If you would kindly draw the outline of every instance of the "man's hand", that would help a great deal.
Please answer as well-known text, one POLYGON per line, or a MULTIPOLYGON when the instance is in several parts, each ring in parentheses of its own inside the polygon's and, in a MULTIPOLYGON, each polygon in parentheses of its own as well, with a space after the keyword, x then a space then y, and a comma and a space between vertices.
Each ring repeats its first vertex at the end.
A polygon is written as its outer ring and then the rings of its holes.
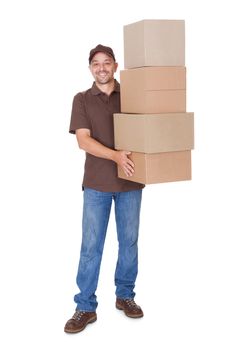
POLYGON ((124 151, 115 151, 114 157, 114 161, 121 167, 126 175, 127 176, 132 176, 134 172, 134 164, 128 157, 131 153, 132 152, 124 151))
POLYGON ((132 152, 124 151, 117 151, 107 147, 103 145, 91 137, 91 134, 89 129, 77 129, 76 131, 76 135, 78 142, 80 148, 84 150, 88 153, 98 157, 111 160, 118 164, 123 170, 127 177, 128 176, 132 176, 134 172, 134 164, 128 157, 131 153, 132 152))

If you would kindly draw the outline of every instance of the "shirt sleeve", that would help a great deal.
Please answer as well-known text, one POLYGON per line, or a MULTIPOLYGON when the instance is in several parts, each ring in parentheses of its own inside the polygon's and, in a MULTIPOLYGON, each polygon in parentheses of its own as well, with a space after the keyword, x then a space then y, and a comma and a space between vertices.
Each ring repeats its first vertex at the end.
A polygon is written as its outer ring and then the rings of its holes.
POLYGON ((70 124, 69 132, 73 134, 75 134, 76 130, 82 128, 91 129, 91 127, 89 119, 87 115, 84 101, 84 97, 82 93, 78 93, 78 94, 74 96, 72 107, 71 117, 70 124))

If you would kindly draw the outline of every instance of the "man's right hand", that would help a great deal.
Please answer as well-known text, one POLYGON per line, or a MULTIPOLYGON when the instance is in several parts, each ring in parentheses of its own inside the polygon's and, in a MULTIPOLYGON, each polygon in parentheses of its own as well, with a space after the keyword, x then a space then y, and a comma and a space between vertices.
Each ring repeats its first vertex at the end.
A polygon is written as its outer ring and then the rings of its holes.
POLYGON ((129 155, 132 153, 128 151, 115 151, 114 157, 114 161, 122 168, 126 176, 132 176, 134 172, 134 163, 129 159, 128 155, 129 155))
POLYGON ((102 144, 91 137, 91 134, 89 129, 77 129, 76 131, 76 135, 78 142, 80 148, 84 150, 88 153, 98 157, 111 160, 117 163, 123 170, 127 177, 128 176, 132 176, 134 172, 134 163, 127 157, 132 153, 128 151, 120 151, 114 150, 103 145, 102 144))

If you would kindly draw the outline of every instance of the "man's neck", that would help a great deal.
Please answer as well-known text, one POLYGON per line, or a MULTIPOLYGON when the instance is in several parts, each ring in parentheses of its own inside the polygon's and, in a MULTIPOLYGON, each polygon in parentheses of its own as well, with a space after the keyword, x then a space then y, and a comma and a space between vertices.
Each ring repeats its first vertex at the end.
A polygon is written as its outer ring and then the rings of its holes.
POLYGON ((103 92, 109 96, 114 90, 115 86, 115 80, 112 80, 112 81, 106 84, 98 84, 96 81, 96 86, 103 92))

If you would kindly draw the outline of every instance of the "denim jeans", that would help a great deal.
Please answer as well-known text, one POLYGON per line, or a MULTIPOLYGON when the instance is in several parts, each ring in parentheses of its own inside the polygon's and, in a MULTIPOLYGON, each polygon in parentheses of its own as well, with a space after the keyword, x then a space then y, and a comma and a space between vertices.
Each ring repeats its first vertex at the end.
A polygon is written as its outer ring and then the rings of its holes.
POLYGON ((82 240, 78 272, 76 281, 79 288, 80 292, 74 296, 74 300, 77 304, 77 309, 84 311, 95 311, 98 305, 95 293, 97 287, 103 250, 112 202, 115 201, 115 215, 118 243, 118 256, 115 273, 116 296, 123 299, 128 298, 133 298, 135 295, 134 291, 135 283, 138 271, 138 246, 139 220, 142 194, 142 190, 137 190, 126 192, 102 192, 87 188, 84 188, 84 198, 82 228, 82 240))

